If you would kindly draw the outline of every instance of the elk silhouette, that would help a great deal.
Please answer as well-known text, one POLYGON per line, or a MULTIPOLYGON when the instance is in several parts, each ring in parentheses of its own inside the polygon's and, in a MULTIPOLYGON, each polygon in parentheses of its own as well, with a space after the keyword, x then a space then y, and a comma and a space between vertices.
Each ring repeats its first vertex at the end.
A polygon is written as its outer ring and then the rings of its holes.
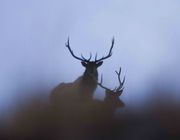
POLYGON ((96 60, 91 61, 92 55, 90 52, 90 56, 88 59, 84 58, 82 54, 81 53, 81 57, 76 56, 73 52, 70 46, 69 39, 68 37, 68 40, 66 44, 65 45, 68 49, 70 53, 75 59, 80 60, 83 67, 85 67, 85 69, 84 74, 71 83, 62 83, 59 85, 53 90, 50 98, 55 101, 62 97, 62 95, 70 95, 68 98, 75 97, 76 94, 79 97, 88 99, 92 99, 93 94, 97 86, 98 77, 98 73, 97 68, 101 66, 103 64, 103 60, 107 59, 107 58, 111 57, 114 44, 114 38, 112 39, 112 43, 108 54, 99 59, 97 59, 97 54, 96 52, 95 59, 96 60), (69 93, 73 93, 74 94, 72 97, 69 93))
POLYGON ((114 88, 115 89, 106 88, 108 87, 103 86, 102 81, 103 83, 103 76, 101 76, 101 80, 100 83, 97 84, 104 89, 105 89, 105 96, 104 100, 105 104, 109 107, 108 108, 112 110, 112 111, 113 112, 108 114, 113 114, 113 113, 117 107, 118 108, 124 107, 125 104, 121 100, 119 97, 122 95, 124 88, 125 77, 124 77, 122 82, 120 77, 121 73, 121 69, 120 67, 119 71, 115 71, 118 77, 119 86, 114 88))

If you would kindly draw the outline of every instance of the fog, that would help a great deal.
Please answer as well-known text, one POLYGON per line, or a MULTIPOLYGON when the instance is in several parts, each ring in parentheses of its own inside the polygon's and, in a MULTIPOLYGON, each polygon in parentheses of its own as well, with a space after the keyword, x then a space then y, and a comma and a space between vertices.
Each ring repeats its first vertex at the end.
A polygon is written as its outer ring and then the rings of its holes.
MULTIPOLYGON (((89 57, 90 51, 95 56, 96 51, 99 58, 107 54, 111 44, 111 39, 115 37, 115 44, 112 57, 104 61, 103 65, 99 69, 99 75, 103 74, 104 80, 104 84, 110 88, 114 88, 118 83, 117 78, 114 71, 122 67, 122 76, 126 75, 125 89, 122 98, 126 105, 144 103, 147 99, 152 97, 154 91, 160 91, 170 93, 170 97, 179 101, 180 97, 179 93, 180 89, 179 82, 180 78, 180 58, 179 54, 180 50, 180 42, 179 38, 180 34, 180 2, 176 0, 138 0, 134 1, 130 0, 111 0, 97 1, 93 0, 89 1, 81 0, 37 0, 0 0, 0 62, 1 66, 0 73, 0 112, 6 112, 6 109, 11 107, 16 103, 33 94, 42 94, 42 96, 48 96, 51 90, 57 85, 62 82, 71 82, 78 78, 83 73, 84 69, 79 61, 73 58, 65 46, 68 36, 70 37, 70 45, 76 55, 80 56, 81 52, 85 57, 89 57)), ((95 94, 95 98, 103 98, 103 91, 102 94, 95 94)))

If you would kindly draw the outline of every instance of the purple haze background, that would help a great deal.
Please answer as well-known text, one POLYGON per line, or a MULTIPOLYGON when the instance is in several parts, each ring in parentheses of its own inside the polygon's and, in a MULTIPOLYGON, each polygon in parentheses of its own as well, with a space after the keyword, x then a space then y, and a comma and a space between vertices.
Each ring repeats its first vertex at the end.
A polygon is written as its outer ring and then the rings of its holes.
MULTIPOLYGON (((4 113, 7 109, 30 95, 37 94, 48 96, 50 91, 61 82, 72 82, 83 73, 84 68, 81 66, 80 62, 74 59, 70 54, 64 44, 67 40, 67 37, 70 36, 70 43, 72 48, 77 55, 82 54, 87 57, 91 51, 94 55, 97 51, 99 58, 106 54, 111 44, 111 40, 114 35, 115 39, 115 44, 112 57, 104 61, 103 66, 99 68, 99 73, 104 75, 104 84, 109 87, 114 88, 117 83, 117 78, 114 72, 121 66, 122 68, 122 76, 126 75, 125 91, 122 98, 127 105, 135 105, 145 103, 150 97, 154 96, 153 91, 162 89, 169 92, 172 99, 179 101, 180 97, 179 93, 180 89, 179 82, 180 84, 180 58, 179 54, 180 50, 180 1, 176 0, 138 0, 134 1, 130 0, 104 0, 97 1, 93 0, 89 1, 85 0, 25 0, 0 0, 0 62, 1 66, 0 73, 0 111, 4 113)), ((96 92, 95 97, 102 99, 104 95, 102 90, 98 89, 100 92, 96 92)))

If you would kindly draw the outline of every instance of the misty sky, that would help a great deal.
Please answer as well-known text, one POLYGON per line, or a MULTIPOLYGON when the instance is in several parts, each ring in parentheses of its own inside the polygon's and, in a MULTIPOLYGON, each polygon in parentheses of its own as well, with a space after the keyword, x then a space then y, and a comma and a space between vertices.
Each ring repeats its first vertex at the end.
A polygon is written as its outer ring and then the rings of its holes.
MULTIPOLYGON (((180 58, 179 54, 180 50, 180 0, 93 0, 89 1, 85 0, 0 0, 0 62, 1 66, 0 73, 0 109, 7 107, 19 99, 31 94, 43 93, 47 95, 55 86, 61 82, 72 82, 83 73, 84 68, 81 65, 79 61, 74 59, 70 54, 64 44, 67 40, 68 35, 70 38, 70 44, 76 55, 82 54, 88 58, 90 52, 95 55, 97 51, 99 57, 106 55, 111 45, 111 40, 114 35, 115 38, 115 44, 112 57, 104 61, 103 65, 99 69, 99 73, 104 75, 104 84, 113 89, 117 84, 117 78, 114 71, 122 67, 122 76, 126 75, 125 91, 123 97, 127 103, 135 102, 149 97, 148 92, 153 88, 160 88, 169 89, 176 93, 180 91, 179 81, 180 83, 180 58)), ((178 94, 172 96, 180 98, 178 94)), ((99 97, 103 95, 95 95, 99 97)))

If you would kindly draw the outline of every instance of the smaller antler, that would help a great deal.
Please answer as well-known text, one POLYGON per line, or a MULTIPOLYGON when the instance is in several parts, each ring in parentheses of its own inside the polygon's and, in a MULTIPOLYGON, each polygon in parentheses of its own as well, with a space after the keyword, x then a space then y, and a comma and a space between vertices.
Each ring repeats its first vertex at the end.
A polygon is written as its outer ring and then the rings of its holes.
POLYGON ((114 38, 113 36, 111 48, 110 49, 108 55, 97 60, 97 52, 95 58, 95 62, 98 62, 108 58, 111 57, 112 53, 112 50, 114 46, 114 38))
POLYGON ((123 87, 125 80, 125 75, 122 82, 121 81, 120 75, 121 73, 121 68, 120 66, 119 72, 115 71, 118 76, 119 85, 116 89, 116 91, 120 91, 119 92, 123 91, 124 87, 123 87))
POLYGON ((120 93, 120 96, 123 91, 124 87, 123 86, 125 81, 125 77, 124 76, 122 83, 120 77, 121 72, 121 68, 120 66, 119 72, 115 71, 118 76, 119 85, 116 89, 116 86, 114 90, 113 88, 113 90, 102 85, 103 80, 103 76, 101 74, 101 79, 100 83, 98 83, 99 86, 106 90, 108 90, 116 93, 120 93))
POLYGON ((101 79, 100 83, 97 83, 99 86, 106 90, 108 90, 112 91, 112 90, 102 85, 103 79, 103 75, 101 75, 101 79))
POLYGON ((77 59, 81 61, 89 62, 92 56, 91 52, 90 55, 89 59, 84 58, 82 54, 81 55, 82 58, 78 57, 75 55, 70 47, 69 40, 69 36, 68 39, 67 43, 65 43, 66 46, 69 50, 72 56, 77 59))

